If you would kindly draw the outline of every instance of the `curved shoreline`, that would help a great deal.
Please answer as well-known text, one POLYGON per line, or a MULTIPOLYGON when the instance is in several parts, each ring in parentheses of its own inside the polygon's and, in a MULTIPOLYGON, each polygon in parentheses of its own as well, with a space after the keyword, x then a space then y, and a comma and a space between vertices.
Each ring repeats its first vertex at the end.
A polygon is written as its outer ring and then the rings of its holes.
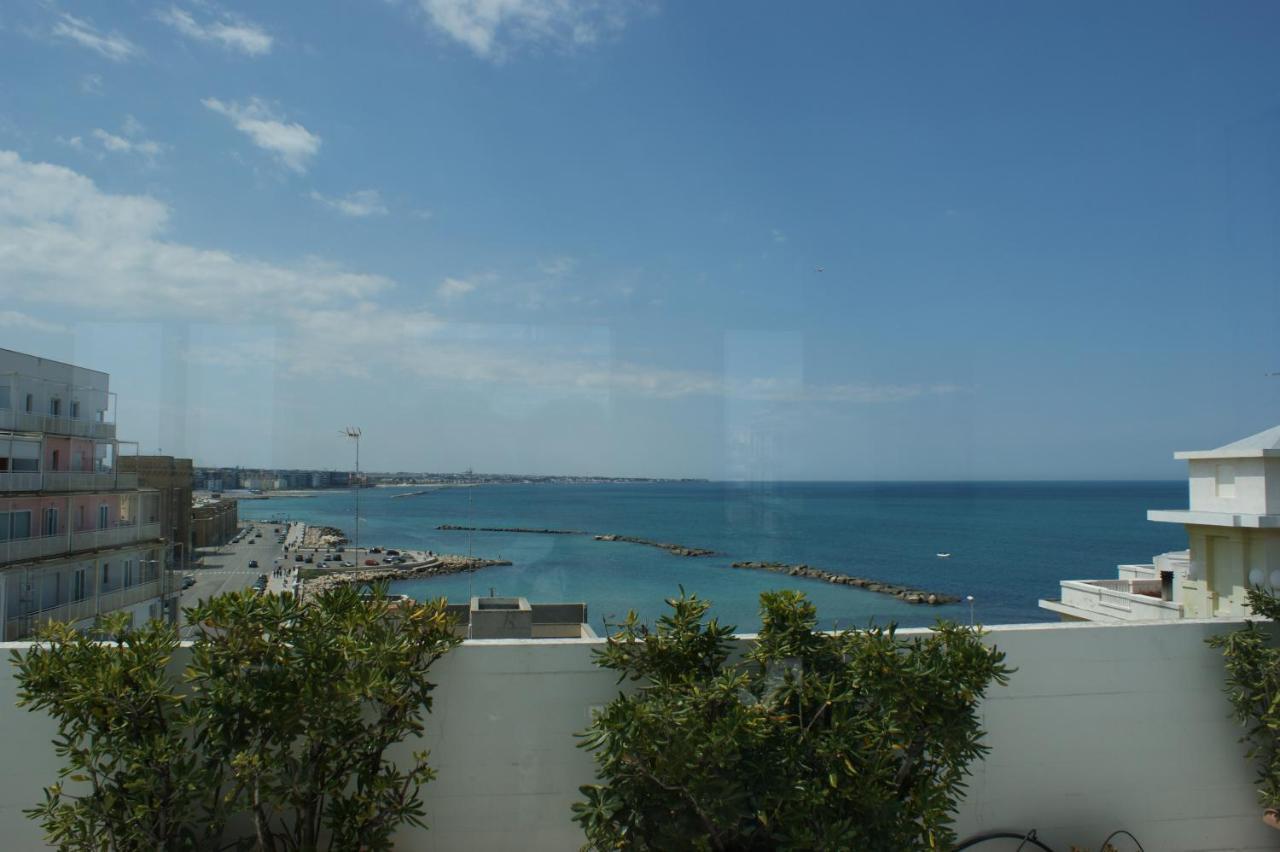
POLYGON ((959 602, 960 598, 956 596, 926 591, 907 586, 868 579, 812 567, 806 564, 790 564, 774 562, 752 561, 733 562, 730 568, 741 569, 762 570, 819 580, 834 584, 858 587, 868 591, 889 595, 911 604, 941 605, 959 602))

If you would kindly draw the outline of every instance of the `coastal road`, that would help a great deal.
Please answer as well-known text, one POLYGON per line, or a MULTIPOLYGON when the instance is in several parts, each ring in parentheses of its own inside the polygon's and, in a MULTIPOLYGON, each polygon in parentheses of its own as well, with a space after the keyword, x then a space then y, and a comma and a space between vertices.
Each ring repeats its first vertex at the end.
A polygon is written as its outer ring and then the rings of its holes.
MULTIPOLYGON (((248 527, 262 535, 255 541, 255 536, 247 535, 238 543, 225 545, 215 551, 206 551, 202 567, 192 567, 189 572, 197 582, 181 593, 181 606, 186 607, 223 593, 251 587, 260 574, 271 576, 275 558, 283 556, 282 545, 278 543, 274 530, 278 526, 267 522, 250 522, 241 523, 242 529, 248 527), (258 568, 247 567, 255 559, 259 564, 258 568)), ((179 614, 179 622, 185 630, 185 615, 179 614)))

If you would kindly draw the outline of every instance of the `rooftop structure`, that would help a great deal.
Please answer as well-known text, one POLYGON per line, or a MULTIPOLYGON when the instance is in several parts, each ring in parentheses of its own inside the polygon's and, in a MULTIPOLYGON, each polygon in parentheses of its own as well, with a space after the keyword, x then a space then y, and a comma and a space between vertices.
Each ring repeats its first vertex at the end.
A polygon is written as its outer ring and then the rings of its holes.
POLYGON ((1151 565, 1122 565, 1117 580, 1063 580, 1060 600, 1040 600, 1040 607, 1059 613, 1064 619, 1111 621, 1160 620, 1209 617, 1242 617, 1249 614, 1245 592, 1251 587, 1280 588, 1280 425, 1212 450, 1176 452, 1175 457, 1189 462, 1189 508, 1184 510, 1150 510, 1147 518, 1154 522, 1183 524, 1188 536, 1189 550, 1157 556, 1151 565))

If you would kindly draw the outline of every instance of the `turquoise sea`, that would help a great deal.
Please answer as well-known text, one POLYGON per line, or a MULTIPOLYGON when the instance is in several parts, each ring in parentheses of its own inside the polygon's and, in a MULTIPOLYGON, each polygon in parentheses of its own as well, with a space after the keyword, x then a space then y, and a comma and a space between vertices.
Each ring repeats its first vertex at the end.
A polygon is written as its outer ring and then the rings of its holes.
MULTIPOLYGON (((1054 620, 1036 605, 1040 597, 1056 597, 1059 579, 1114 577, 1117 563, 1148 562, 1155 553, 1187 547, 1182 527, 1146 521, 1147 509, 1186 507, 1186 481, 1169 482, 921 483, 728 483, 518 484, 439 489, 420 496, 394 497, 420 488, 362 490, 360 542, 466 554, 469 533, 436 531, 438 524, 569 529, 626 535, 711 549, 722 555, 689 559, 635 544, 598 542, 589 537, 475 532, 469 544, 474 555, 512 559, 514 565, 438 579, 400 582, 395 590, 419 598, 444 596, 462 602, 470 592, 522 595, 539 602, 586 601, 594 629, 634 608, 648 622, 662 613, 664 599, 684 588, 714 602, 713 613, 747 633, 758 627, 758 594, 765 589, 787 587, 801 589, 816 603, 824 625, 859 626, 873 620, 911 626, 930 624, 938 617, 969 621, 969 606, 912 606, 878 593, 764 572, 729 569, 734 560, 765 560, 796 563, 962 596, 973 595, 975 620, 988 624, 1054 620)), ((284 517, 353 530, 354 491, 332 491, 313 497, 242 501, 240 511, 245 518, 284 517)))

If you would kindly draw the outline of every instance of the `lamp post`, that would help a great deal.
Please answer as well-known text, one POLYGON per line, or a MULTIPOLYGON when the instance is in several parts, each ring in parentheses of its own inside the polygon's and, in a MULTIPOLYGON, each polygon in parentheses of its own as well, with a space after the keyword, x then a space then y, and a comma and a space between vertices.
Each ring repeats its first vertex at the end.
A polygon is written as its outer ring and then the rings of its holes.
POLYGON ((354 541, 357 560, 360 560, 359 535, 359 529, 360 517, 359 512, 360 498, 359 452, 362 430, 358 427, 347 426, 343 434, 355 441, 355 526, 354 541))

